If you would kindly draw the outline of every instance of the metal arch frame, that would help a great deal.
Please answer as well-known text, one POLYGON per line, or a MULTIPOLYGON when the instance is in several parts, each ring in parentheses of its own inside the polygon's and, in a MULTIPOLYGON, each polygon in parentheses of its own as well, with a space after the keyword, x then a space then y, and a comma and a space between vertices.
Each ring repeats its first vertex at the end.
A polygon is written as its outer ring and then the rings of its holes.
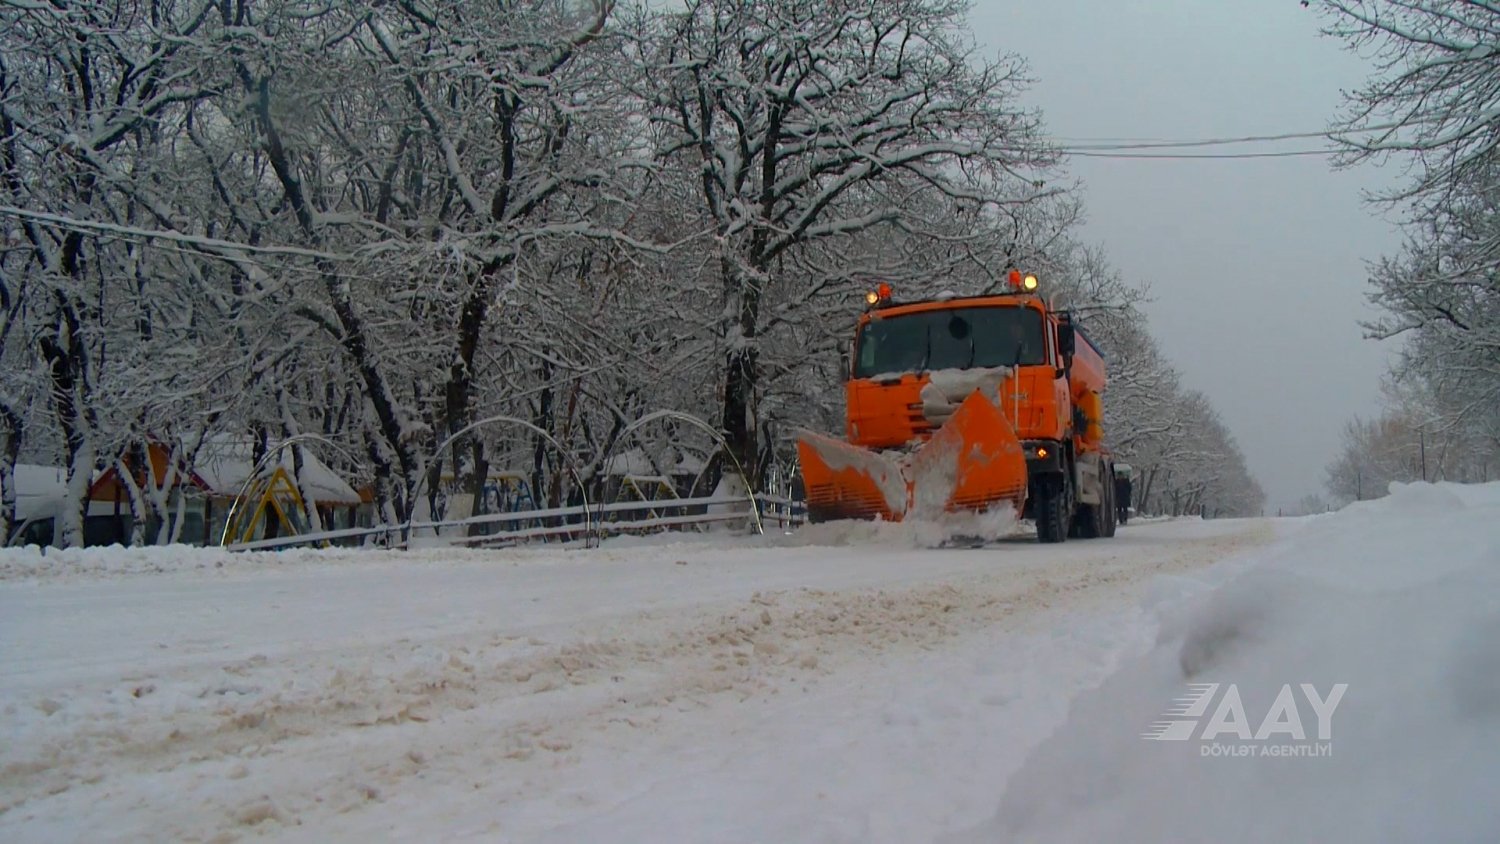
POLYGON ((706 433, 721 446, 723 453, 730 458, 746 492, 746 499, 750 506, 751 518, 757 534, 764 535, 764 528, 754 490, 740 462, 733 453, 721 432, 700 418, 683 412, 670 410, 659 410, 647 414, 625 426, 601 458, 602 469, 606 472, 617 448, 625 439, 647 424, 665 419, 669 419, 687 423, 706 433))
MULTIPOLYGON (((435 458, 443 454, 461 437, 483 426, 499 423, 519 426, 543 438, 561 456, 583 499, 585 522, 585 547, 594 547, 597 543, 598 521, 576 463, 556 439, 544 429, 526 420, 504 415, 495 415, 470 423, 447 437, 431 454, 435 458)), ((403 540, 409 544, 418 502, 429 474, 428 467, 424 465, 414 486, 409 494, 408 516, 402 528, 403 540)))
POLYGON ((311 433, 304 433, 295 435, 282 441, 274 448, 270 450, 254 465, 241 486, 226 515, 226 522, 221 537, 220 547, 226 547, 236 511, 252 483, 257 479, 273 458, 279 459, 279 455, 288 447, 307 441, 315 441, 331 447, 357 465, 360 461, 347 450, 323 436, 311 433))

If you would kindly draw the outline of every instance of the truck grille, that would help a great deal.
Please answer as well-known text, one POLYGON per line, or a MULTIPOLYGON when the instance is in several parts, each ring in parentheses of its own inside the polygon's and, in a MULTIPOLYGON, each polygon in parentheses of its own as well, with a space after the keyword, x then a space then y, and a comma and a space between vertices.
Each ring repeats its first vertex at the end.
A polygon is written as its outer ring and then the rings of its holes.
POLYGON ((926 417, 921 403, 913 403, 907 405, 907 421, 913 433, 925 433, 931 431, 933 427, 926 417))

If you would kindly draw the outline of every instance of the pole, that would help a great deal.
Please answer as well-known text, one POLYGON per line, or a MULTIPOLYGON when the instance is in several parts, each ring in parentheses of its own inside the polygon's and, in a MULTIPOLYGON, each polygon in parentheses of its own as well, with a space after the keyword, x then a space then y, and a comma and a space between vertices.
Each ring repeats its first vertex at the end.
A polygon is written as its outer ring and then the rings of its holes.
POLYGON ((1428 479, 1425 449, 1425 429, 1419 427, 1419 445, 1422 479, 1425 483, 1428 479))

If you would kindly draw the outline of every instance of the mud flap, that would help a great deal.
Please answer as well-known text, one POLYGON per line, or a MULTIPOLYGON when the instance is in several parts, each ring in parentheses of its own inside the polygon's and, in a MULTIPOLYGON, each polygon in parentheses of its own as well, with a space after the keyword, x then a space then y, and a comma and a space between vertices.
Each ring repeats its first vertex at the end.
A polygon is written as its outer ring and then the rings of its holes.
POLYGON ((1023 449, 1010 424, 993 402, 976 389, 933 436, 913 454, 899 459, 812 432, 800 432, 798 442, 810 519, 816 521, 850 518, 881 518, 897 522, 909 514, 919 518, 935 518, 945 511, 986 509, 1000 503, 1011 503, 1019 514, 1025 499, 1028 478, 1023 449))

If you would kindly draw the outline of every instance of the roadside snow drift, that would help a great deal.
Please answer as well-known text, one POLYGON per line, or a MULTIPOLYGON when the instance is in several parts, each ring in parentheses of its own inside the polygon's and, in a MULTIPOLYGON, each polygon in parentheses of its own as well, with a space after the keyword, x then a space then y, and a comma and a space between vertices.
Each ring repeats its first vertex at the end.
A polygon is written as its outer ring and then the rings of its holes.
POLYGON ((1157 645, 1076 701, 1067 720, 1012 779, 994 819, 952 842, 1239 841, 1500 841, 1500 521, 1500 485, 1468 486, 1395 485, 1390 497, 1310 520, 1267 555, 1216 589, 1163 606, 1157 645), (1179 741, 1142 738, 1155 723, 1190 722, 1191 737, 1179 741), (1217 684, 1195 711, 1184 713, 1203 684, 1217 684), (1224 703, 1232 685, 1243 706, 1224 703), (1291 708, 1276 702, 1286 684, 1291 708))

